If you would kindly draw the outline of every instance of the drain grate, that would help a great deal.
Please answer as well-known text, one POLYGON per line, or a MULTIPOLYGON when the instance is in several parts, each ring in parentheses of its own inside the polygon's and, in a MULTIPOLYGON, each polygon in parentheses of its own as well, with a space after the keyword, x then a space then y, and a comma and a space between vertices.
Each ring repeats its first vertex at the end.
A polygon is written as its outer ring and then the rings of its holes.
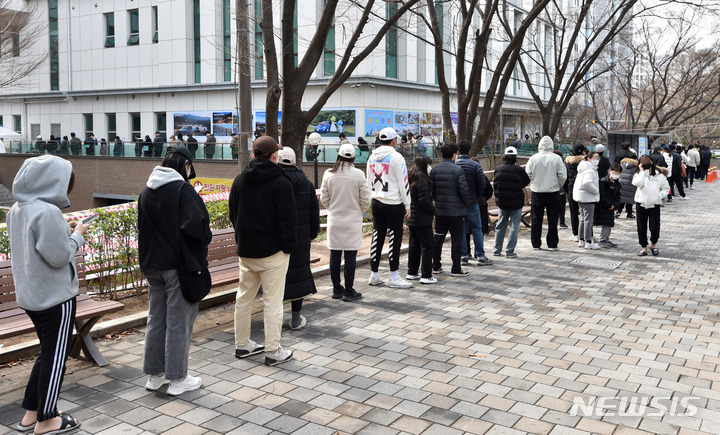
POLYGON ((606 269, 611 270, 615 269, 623 263, 622 261, 613 261, 600 258, 587 256, 588 257, 579 257, 571 261, 571 264, 576 265, 580 265, 588 267, 606 269))

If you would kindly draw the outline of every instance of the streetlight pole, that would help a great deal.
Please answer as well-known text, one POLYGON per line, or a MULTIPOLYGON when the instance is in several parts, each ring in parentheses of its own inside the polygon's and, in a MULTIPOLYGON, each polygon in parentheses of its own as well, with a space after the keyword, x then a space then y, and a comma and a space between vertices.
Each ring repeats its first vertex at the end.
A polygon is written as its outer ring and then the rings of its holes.
POLYGON ((252 100, 250 74, 249 17, 249 10, 247 0, 236 0, 236 15, 237 37, 236 57, 238 80, 238 107, 239 125, 238 144, 239 152, 238 167, 240 172, 248 165, 250 158, 249 152, 252 134, 252 100))

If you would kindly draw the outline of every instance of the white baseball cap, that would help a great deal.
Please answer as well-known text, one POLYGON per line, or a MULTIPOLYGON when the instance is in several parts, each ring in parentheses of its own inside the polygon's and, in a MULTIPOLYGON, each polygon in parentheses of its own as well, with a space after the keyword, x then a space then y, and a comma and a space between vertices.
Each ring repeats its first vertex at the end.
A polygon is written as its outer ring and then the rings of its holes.
POLYGON ((391 127, 385 127, 387 128, 383 128, 380 132, 379 139, 383 141, 389 141, 394 139, 398 137, 398 135, 395 129, 391 127))
POLYGON ((354 158, 356 154, 355 149, 355 147, 351 144, 346 143, 341 145, 338 150, 338 155, 345 158, 354 158))
POLYGON ((599 144, 594 147, 594 151, 599 153, 603 153, 606 149, 604 145, 600 144, 599 144))
POLYGON ((285 165, 296 165, 296 155, 294 151, 291 147, 287 146, 279 150, 278 151, 278 164, 285 165))
POLYGON ((514 147, 510 146, 506 148, 504 152, 504 155, 518 155, 517 149, 514 147))

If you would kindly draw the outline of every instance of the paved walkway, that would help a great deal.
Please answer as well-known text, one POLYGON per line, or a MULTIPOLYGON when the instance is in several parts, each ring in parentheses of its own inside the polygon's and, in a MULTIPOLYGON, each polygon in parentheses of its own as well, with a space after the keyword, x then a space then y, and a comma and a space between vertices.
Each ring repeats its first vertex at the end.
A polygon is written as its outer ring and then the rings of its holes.
MULTIPOLYGON (((677 201, 663 208, 660 257, 638 257, 634 220, 620 219, 612 235, 619 249, 589 252, 578 249, 569 240, 569 230, 561 230, 561 252, 532 251, 526 230, 521 236, 517 259, 496 258, 494 267, 472 267, 469 278, 440 277, 440 284, 404 290, 367 287, 368 266, 358 271, 363 301, 349 304, 330 299, 329 277, 318 280, 320 293, 304 306, 309 326, 303 331, 284 330, 282 344, 295 350, 295 361, 272 368, 262 365, 262 356, 241 361, 233 357, 232 304, 201 312, 202 324, 194 335, 190 364, 192 372, 203 377, 204 388, 176 398, 145 390, 141 370, 143 331, 117 340, 101 340, 99 346, 111 364, 103 369, 73 360, 61 396, 61 409, 83 421, 80 433, 107 434, 162 433, 187 435, 216 433, 371 434, 537 433, 546 434, 720 433, 720 269, 718 265, 720 184, 699 184, 687 202, 677 201)), ((19 404, 29 366, 0 369, 0 430, 0 434, 13 432, 8 426, 20 420, 19 404)), ((253 320, 253 338, 262 341, 260 316, 253 320)))

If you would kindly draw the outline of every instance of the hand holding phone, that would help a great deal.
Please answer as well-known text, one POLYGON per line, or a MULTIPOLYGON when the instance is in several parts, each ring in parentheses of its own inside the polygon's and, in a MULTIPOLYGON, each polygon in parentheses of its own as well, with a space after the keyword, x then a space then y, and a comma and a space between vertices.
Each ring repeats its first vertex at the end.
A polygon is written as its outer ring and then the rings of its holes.
POLYGON ((92 215, 82 220, 82 224, 87 226, 99 217, 96 213, 95 215, 92 215))

